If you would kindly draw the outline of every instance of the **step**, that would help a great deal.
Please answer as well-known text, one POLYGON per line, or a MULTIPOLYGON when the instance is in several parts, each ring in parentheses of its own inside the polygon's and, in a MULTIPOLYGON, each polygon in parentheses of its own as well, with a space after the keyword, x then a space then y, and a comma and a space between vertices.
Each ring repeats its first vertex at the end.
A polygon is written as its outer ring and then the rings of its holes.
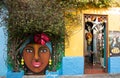
MULTIPOLYGON (((66 75, 56 76, 52 76, 48 78, 120 78, 120 74, 86 74, 82 75, 66 75)), ((44 75, 26 75, 22 78, 46 78, 46 76, 44 75)), ((6 78, 4 77, 0 77, 1 78, 6 78)))
POLYGON ((22 78, 46 78, 46 76, 44 75, 24 75, 24 77, 22 78))

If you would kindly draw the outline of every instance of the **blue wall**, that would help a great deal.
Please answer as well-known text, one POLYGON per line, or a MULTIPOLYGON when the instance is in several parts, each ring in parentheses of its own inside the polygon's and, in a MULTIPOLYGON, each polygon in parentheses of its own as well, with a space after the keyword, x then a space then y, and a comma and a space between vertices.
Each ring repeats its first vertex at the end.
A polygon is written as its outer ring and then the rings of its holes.
POLYGON ((109 57, 108 60, 108 72, 111 74, 120 73, 120 57, 109 57))
POLYGON ((7 50, 6 45, 6 38, 7 38, 4 34, 4 32, 3 27, 0 27, 0 76, 5 76, 7 71, 7 67, 5 63, 7 53, 6 52, 6 48, 7 50))
POLYGON ((65 75, 80 75, 84 74, 84 57, 78 57, 80 56, 76 57, 63 57, 62 64, 62 74, 65 75))
POLYGON ((84 73, 84 57, 78 57, 80 56, 76 57, 78 56, 74 57, 76 56, 72 57, 63 57, 62 62, 62 67, 58 70, 56 72, 46 71, 46 78, 60 78, 60 75, 83 75, 84 73))

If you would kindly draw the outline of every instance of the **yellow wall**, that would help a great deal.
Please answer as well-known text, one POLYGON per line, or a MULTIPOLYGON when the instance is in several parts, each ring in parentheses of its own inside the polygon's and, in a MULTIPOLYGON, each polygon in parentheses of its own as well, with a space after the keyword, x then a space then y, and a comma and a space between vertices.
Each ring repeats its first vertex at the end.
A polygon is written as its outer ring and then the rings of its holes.
MULTIPOLYGON (((67 44, 65 48, 65 56, 83 56, 84 54, 84 14, 96 14, 103 15, 101 14, 106 15, 108 15, 108 31, 116 31, 120 31, 120 8, 110 8, 108 9, 93 9, 83 10, 82 13, 82 24, 78 26, 75 27, 77 28, 74 28, 72 32, 70 33, 72 33, 69 37, 69 45, 67 40, 66 43, 67 44)), ((67 28, 68 31, 70 28, 67 28)), ((109 36, 109 32, 108 33, 109 36)), ((74 24, 73 25, 74 27, 74 24)), ((109 50, 109 47, 108 48, 109 50)))
POLYGON ((65 56, 83 56, 83 33, 80 27, 78 28, 77 29, 74 33, 70 35, 68 44, 65 49, 65 56))

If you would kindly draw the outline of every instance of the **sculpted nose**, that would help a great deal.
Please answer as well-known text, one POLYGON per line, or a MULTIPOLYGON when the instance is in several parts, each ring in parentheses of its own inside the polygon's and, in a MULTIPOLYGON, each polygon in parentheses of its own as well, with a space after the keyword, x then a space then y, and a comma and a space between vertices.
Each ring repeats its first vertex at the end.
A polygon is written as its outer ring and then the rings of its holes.
POLYGON ((39 56, 36 52, 34 57, 36 61, 37 60, 39 59, 39 56))
POLYGON ((40 56, 39 55, 39 46, 37 45, 35 45, 34 50, 34 59, 36 62, 39 61, 40 56))
POLYGON ((35 59, 35 62, 39 62, 39 60, 37 59, 35 59))

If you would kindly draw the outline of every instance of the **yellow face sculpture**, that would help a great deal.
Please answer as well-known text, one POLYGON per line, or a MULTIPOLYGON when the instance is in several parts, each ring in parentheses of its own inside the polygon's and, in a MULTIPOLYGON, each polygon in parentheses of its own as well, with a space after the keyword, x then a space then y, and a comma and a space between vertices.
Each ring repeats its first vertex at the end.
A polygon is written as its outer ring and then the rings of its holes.
POLYGON ((45 69, 48 64, 50 56, 50 52, 49 48, 45 45, 43 45, 34 43, 32 44, 27 44, 23 51, 23 58, 27 67, 33 72, 35 73, 39 73, 45 69))

